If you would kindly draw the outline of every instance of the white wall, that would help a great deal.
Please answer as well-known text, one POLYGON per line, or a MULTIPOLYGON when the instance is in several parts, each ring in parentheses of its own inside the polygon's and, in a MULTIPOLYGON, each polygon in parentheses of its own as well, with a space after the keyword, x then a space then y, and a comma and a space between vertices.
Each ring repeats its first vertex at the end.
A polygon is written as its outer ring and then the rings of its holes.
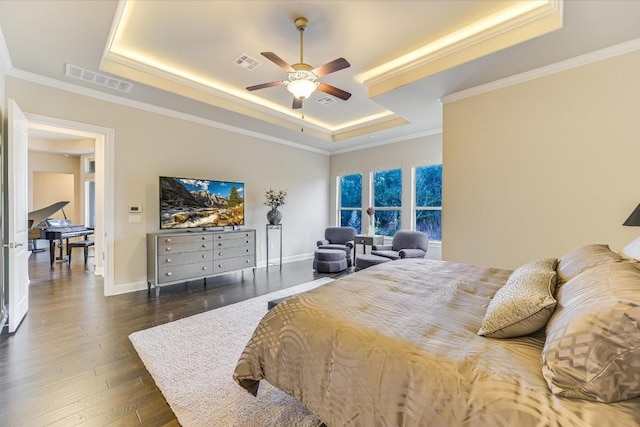
MULTIPOLYGON (((83 224, 81 202, 80 158, 76 156, 67 156, 55 154, 50 154, 30 151, 28 164, 29 172, 29 211, 43 208, 56 202, 68 200, 70 202, 64 209, 66 216, 75 224, 83 224), (63 175, 70 176, 71 182, 67 182, 68 178, 58 177, 55 175, 63 175)), ((51 216, 57 218, 63 218, 62 212, 58 212, 51 216)))
POLYGON ((246 227, 257 228, 258 260, 263 263, 265 256, 265 228, 267 207, 262 205, 265 191, 268 187, 290 189, 287 202, 283 209, 283 256, 290 259, 312 254, 317 239, 329 222, 327 208, 329 201, 329 156, 278 144, 212 127, 96 99, 13 78, 7 78, 7 96, 14 98, 25 112, 53 117, 115 129, 115 178, 114 187, 115 231, 114 238, 115 266, 114 279, 117 289, 146 288, 146 233, 159 231, 158 204, 158 176, 163 175, 240 181, 245 183, 245 205, 246 227), (129 223, 128 205, 138 204, 143 206, 142 223, 129 223))
MULTIPOLYGON (((442 163, 442 134, 437 134, 391 144, 381 145, 375 147, 333 155, 331 157, 330 188, 330 202, 328 214, 332 225, 337 225, 337 177, 357 173, 361 173, 363 177, 363 190, 362 201, 364 210, 373 204, 370 198, 371 193, 369 176, 375 171, 402 168, 403 190, 401 229, 410 229, 413 213, 411 206, 411 192, 412 168, 418 166, 442 163)), ((430 244, 427 258, 437 259, 441 257, 439 244, 430 244)), ((363 222, 366 222, 367 214, 363 212, 363 222)))
POLYGON ((444 104, 443 151, 443 259, 512 269, 536 257, 557 257, 569 250, 588 243, 606 243, 617 251, 640 233, 640 229, 620 225, 640 201, 640 53, 634 52, 450 103, 444 104))

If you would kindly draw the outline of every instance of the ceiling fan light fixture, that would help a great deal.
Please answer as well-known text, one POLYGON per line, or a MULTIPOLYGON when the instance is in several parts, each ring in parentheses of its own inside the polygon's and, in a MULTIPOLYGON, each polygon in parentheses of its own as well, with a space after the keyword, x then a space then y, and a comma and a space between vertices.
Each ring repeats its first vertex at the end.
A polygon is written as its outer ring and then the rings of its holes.
POLYGON ((289 81, 287 83, 287 90, 300 100, 307 99, 318 87, 319 83, 315 81, 317 78, 312 72, 299 70, 288 74, 289 81))

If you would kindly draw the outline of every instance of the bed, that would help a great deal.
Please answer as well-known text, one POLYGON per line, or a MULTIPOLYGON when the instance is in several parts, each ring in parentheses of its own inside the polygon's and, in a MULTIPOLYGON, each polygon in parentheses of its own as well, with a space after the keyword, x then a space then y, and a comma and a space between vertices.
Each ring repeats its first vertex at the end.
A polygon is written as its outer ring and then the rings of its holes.
MULTIPOLYGON (((640 397, 640 371, 640 270, 637 263, 602 254, 611 250, 590 247, 577 254, 571 252, 554 264, 552 292, 554 304, 544 306, 548 317, 540 330, 513 338, 494 338, 478 334, 500 289, 507 287, 517 272, 450 262, 410 259, 388 262, 350 275, 284 301, 269 312, 261 321, 240 357, 234 373, 235 380, 249 392, 255 394, 261 380, 265 380, 302 402, 328 426, 636 426, 640 426, 640 397), (575 289, 585 289, 583 282, 599 282, 585 273, 594 270, 598 277, 620 276, 625 280, 623 301, 632 302, 625 305, 623 343, 613 343, 614 353, 626 355, 613 365, 627 364, 624 373, 599 371, 594 381, 592 366, 578 366, 581 359, 574 357, 582 349, 557 349, 567 338, 558 337, 555 329, 570 330, 564 322, 576 307, 575 289), (604 373, 611 375, 616 386, 625 389, 600 395, 591 382, 600 380, 604 373), (582 374, 588 375, 589 387, 571 385, 582 374), (620 271, 609 271, 613 263, 623 265, 620 271)), ((578 297, 578 316, 585 316, 584 306, 600 310, 601 303, 590 305, 578 297)), ((587 291, 588 297, 609 301, 602 293, 587 291)), ((611 304, 622 299, 614 295, 611 304)), ((584 317, 577 322, 584 326, 584 317)))

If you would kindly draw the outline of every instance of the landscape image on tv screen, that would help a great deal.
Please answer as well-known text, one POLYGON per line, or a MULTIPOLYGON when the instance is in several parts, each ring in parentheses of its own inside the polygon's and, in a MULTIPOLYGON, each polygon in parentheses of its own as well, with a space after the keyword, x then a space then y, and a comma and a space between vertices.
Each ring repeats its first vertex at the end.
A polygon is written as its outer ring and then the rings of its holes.
POLYGON ((244 225, 244 183, 171 177, 160 177, 160 229, 202 228, 244 225))

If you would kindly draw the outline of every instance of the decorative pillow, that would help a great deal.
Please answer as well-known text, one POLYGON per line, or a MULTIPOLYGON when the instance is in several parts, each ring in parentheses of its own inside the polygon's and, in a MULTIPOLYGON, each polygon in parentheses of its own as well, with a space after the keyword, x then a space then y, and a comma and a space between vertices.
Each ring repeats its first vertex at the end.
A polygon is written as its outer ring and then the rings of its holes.
POLYGON ((557 259, 541 259, 529 262, 516 269, 510 276, 506 283, 497 292, 489 304, 478 335, 486 336, 494 338, 509 338, 521 336, 534 332, 544 327, 551 316, 556 305, 556 301, 553 296, 556 280, 556 271, 557 259))
POLYGON ((546 328, 547 335, 542 354, 542 373, 551 391, 560 396, 606 402, 612 402, 629 399, 640 396, 640 270, 637 263, 609 263, 587 270, 564 284, 557 294, 558 305, 546 328))
POLYGON ((618 253, 623 257, 632 260, 640 260, 640 237, 631 242, 618 253))
POLYGON ((558 287, 587 269, 603 264, 625 261, 623 257, 611 250, 607 244, 591 244, 573 250, 564 255, 558 260, 557 273, 557 283, 558 287))

